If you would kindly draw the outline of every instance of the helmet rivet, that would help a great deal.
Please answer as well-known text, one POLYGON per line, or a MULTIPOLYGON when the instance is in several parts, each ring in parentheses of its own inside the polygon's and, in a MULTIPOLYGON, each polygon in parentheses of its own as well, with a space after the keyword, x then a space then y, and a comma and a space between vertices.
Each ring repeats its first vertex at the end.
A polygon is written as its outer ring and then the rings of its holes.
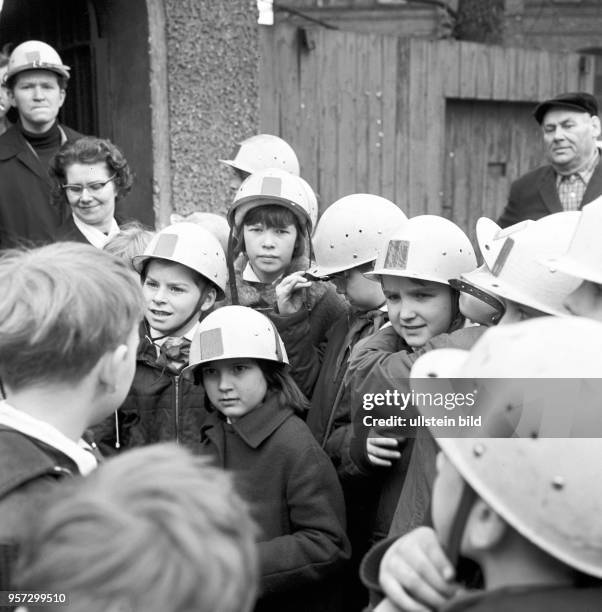
POLYGON ((357 258, 357 254, 353 254, 353 258, 356 259, 357 258))
POLYGON ((485 449, 484 445, 480 444, 476 444, 473 449, 473 453, 475 457, 480 457, 484 454, 485 450, 485 449))
POLYGON ((565 484, 565 479, 561 476, 555 476, 552 481, 552 485, 554 489, 558 490, 562 490, 564 488, 565 484))

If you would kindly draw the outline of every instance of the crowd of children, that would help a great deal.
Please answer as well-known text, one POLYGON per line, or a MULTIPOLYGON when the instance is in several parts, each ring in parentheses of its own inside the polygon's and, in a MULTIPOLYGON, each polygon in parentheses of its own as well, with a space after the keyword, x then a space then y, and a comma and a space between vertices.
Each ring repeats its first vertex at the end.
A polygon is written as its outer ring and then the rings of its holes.
MULTIPOLYGON (((498 396, 478 395, 473 411, 486 426, 462 438, 444 438, 410 423, 422 413, 419 405, 404 405, 404 424, 387 420, 400 406, 374 400, 387 391, 410 392, 419 378, 602 378, 599 349, 602 344, 602 197, 578 211, 562 212, 502 229, 485 218, 475 228, 482 265, 464 230, 437 214, 408 217, 395 203, 373 194, 351 194, 331 204, 318 220, 318 202, 291 148, 276 137, 261 135, 244 140, 230 161, 234 197, 225 217, 206 215, 180 219, 155 234, 138 226, 124 228, 101 248, 72 242, 0 253, 0 380, 4 399, 0 404, 0 581, 4 590, 66 594, 70 610, 361 612, 367 605, 376 610, 591 610, 602 606, 602 531, 597 522, 600 436, 598 420, 587 410, 574 412, 587 439, 547 438, 537 427, 526 436, 491 433, 503 420, 532 421, 546 405, 517 401, 511 385, 498 396)), ((47 611, 66 609, 66 601, 43 602, 47 611)))

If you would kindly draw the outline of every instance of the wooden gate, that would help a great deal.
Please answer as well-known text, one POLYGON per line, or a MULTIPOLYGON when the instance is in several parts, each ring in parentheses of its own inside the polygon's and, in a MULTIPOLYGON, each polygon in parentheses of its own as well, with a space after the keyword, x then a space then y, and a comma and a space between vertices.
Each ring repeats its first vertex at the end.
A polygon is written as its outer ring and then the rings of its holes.
POLYGON ((261 131, 279 134, 293 145, 299 156, 303 175, 320 193, 321 211, 341 196, 356 192, 370 192, 392 199, 411 216, 424 213, 445 214, 472 233, 475 219, 484 214, 496 218, 505 204, 510 181, 543 162, 540 134, 531 113, 535 102, 563 91, 593 90, 593 57, 582 55, 498 47, 452 41, 431 41, 319 29, 301 30, 284 23, 261 31, 260 92, 261 131))

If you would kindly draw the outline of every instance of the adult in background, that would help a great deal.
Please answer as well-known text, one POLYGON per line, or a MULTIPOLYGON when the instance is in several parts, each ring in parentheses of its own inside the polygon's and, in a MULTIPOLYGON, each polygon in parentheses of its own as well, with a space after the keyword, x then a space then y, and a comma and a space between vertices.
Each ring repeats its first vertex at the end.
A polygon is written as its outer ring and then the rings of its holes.
POLYGON ((63 219, 64 212, 51 205, 51 180, 48 174, 49 161, 63 143, 77 139, 82 135, 57 123, 57 117, 66 95, 66 88, 69 77, 69 67, 64 65, 58 53, 46 43, 33 40, 18 45, 11 53, 3 82, 10 103, 18 112, 18 122, 0 136, 0 248, 6 248, 20 243, 37 244, 51 242, 63 219))
MULTIPOLYGON (((10 125, 7 115, 10 108, 10 104, 5 87, 1 85, 0 86, 0 135, 7 131, 7 130, 10 125)), ((8 69, 8 64, 9 56, 5 45, 0 52, 0 83, 1 84, 8 69)))
POLYGON ((57 239, 89 243, 98 248, 103 248, 108 241, 119 233, 120 229, 115 218, 116 205, 130 190, 132 183, 132 174, 126 159, 120 149, 108 140, 91 137, 84 137, 75 141, 65 143, 50 161, 49 172, 54 181, 52 196, 53 202, 59 210, 67 210, 67 216, 57 232, 57 239))
POLYGON ((538 168, 524 175, 512 183, 508 202, 498 221, 502 228, 527 219, 535 220, 552 213, 579 209, 602 194, 602 169, 597 140, 602 132, 596 99, 589 93, 575 92, 562 94, 541 103, 536 107, 533 114, 537 122, 541 125, 544 147, 549 164, 538 168))

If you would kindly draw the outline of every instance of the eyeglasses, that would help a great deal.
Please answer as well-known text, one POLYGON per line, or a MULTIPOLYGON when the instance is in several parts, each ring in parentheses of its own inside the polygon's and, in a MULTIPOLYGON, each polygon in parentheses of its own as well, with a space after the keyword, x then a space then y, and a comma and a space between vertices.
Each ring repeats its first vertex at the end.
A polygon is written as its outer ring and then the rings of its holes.
POLYGON ((90 194, 99 193, 109 182, 113 181, 116 175, 115 174, 104 181, 97 181, 90 183, 86 185, 74 184, 66 184, 62 185, 62 189, 64 190, 66 194, 73 196, 81 196, 86 189, 90 194))

